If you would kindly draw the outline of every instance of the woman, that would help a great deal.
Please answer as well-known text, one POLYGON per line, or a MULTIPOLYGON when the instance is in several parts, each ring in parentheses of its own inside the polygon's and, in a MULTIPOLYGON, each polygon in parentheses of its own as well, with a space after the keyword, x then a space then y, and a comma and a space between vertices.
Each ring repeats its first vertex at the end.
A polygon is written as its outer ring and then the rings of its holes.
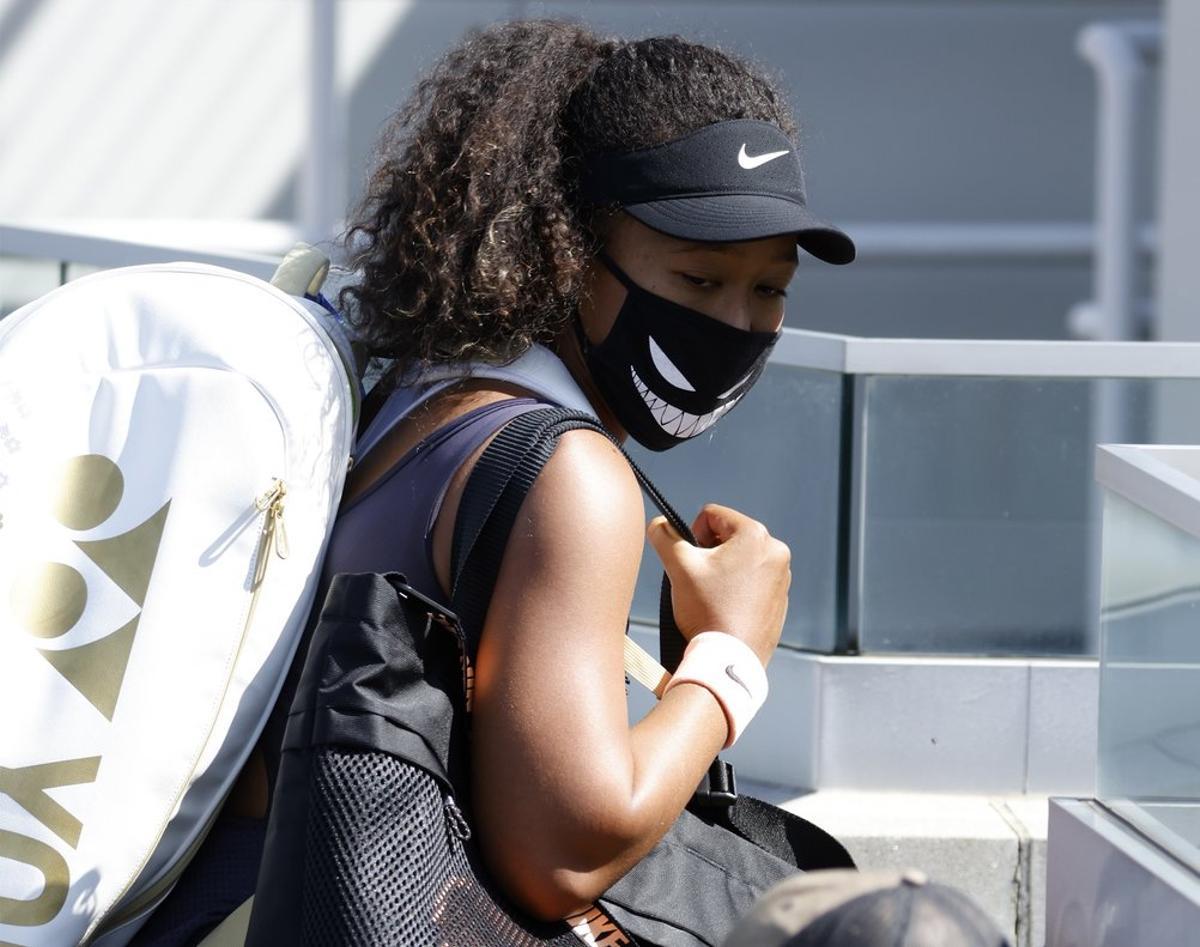
MULTIPOLYGON (((363 242, 355 261, 365 278, 345 294, 373 351, 399 359, 394 379, 401 382, 366 435, 369 451, 352 473, 326 572, 402 569, 414 585, 447 599, 450 544, 459 497, 476 458, 507 419, 538 405, 516 376, 477 370, 447 385, 445 363, 528 364, 530 346, 546 346, 558 361, 539 355, 529 372, 582 395, 610 432, 661 450, 701 433, 734 405, 759 375, 782 322, 798 247, 835 264, 854 258, 850 240, 806 211, 792 117, 769 81, 719 51, 675 37, 614 42, 561 22, 521 22, 486 30, 450 52, 391 126, 352 234, 363 242), (413 411, 410 404, 432 377, 443 380, 413 411)), ((567 434, 527 498, 505 553, 477 657, 472 748, 475 818, 483 852, 494 876, 520 906, 541 919, 563 918, 584 908, 649 851, 683 808, 709 763, 730 737, 731 722, 711 681, 675 686, 643 721, 628 725, 621 648, 645 534, 640 489, 621 454, 598 433, 567 434)), ((659 516, 647 533, 673 582, 676 617, 685 636, 715 630, 765 668, 775 648, 787 606, 789 552, 762 525, 731 509, 711 504, 694 521, 701 549, 688 546, 659 516)))
MULTIPOLYGON (((361 280, 341 295, 373 353, 396 360, 374 398, 377 414, 363 435, 324 565, 324 586, 335 573, 400 571, 433 598, 448 601, 450 547, 459 500, 474 463, 506 421, 549 402, 592 412, 611 433, 660 451, 702 433, 733 407, 757 379, 782 325, 786 288, 797 265, 797 246, 828 262, 849 263, 855 251, 847 237, 807 212, 792 118, 772 83, 719 51, 674 37, 626 41, 599 38, 580 26, 556 22, 517 22, 485 30, 449 52, 392 122, 350 235, 361 280)), ((765 695, 765 674, 786 613, 790 552, 759 523, 722 505, 705 506, 692 527, 703 549, 687 545, 660 516, 649 524, 648 536, 672 580, 676 621, 689 639, 706 631, 704 653, 734 673, 716 678, 687 654, 674 685, 650 714, 631 728, 627 716, 621 648, 646 532, 640 490, 625 460, 604 436, 583 430, 567 433, 530 492, 507 546, 476 657, 471 753, 474 824, 490 872, 515 903, 538 919, 560 919, 582 911, 647 853, 679 815, 718 750, 731 743, 765 695)), ((262 815, 277 766, 284 713, 277 713, 243 778, 225 813, 262 815)))

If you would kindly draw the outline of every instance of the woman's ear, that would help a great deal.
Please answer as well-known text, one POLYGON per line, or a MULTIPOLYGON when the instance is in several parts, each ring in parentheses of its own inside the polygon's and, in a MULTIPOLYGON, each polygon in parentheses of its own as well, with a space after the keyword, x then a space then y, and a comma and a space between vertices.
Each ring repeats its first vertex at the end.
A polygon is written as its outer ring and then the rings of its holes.
POLYGON ((644 226, 618 206, 595 209, 586 226, 593 238, 592 253, 602 252, 619 255, 631 240, 636 241, 639 229, 644 226))
POLYGON ((619 219, 624 216, 624 211, 618 207, 606 207, 596 209, 587 224, 588 229, 595 238, 598 249, 604 246, 609 242, 613 231, 619 219))

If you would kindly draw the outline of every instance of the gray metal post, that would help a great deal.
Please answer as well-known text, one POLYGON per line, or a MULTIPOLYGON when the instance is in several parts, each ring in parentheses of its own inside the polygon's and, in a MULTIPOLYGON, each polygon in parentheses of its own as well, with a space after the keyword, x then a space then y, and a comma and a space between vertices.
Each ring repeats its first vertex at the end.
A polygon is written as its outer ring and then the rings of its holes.
MULTIPOLYGON (((1157 58, 1162 30, 1156 21, 1090 24, 1078 34, 1078 52, 1094 67, 1097 83, 1096 198, 1096 240, 1093 275, 1095 304, 1091 337, 1102 342, 1134 339, 1144 336, 1136 294, 1139 259, 1139 232, 1136 203, 1137 182, 1146 149, 1137 125, 1149 61, 1157 58)), ((1091 442, 1126 442, 1134 429, 1130 400, 1123 382, 1099 379, 1094 384, 1091 442)), ((1099 522, 1100 493, 1092 484, 1092 536, 1088 548, 1087 575, 1088 639, 1097 642, 1101 555, 1099 522)))
POLYGON ((329 240, 340 232, 345 211, 346 193, 346 136, 341 97, 337 86, 337 0, 310 0, 307 83, 307 136, 302 165, 299 205, 300 229, 307 241, 313 243, 329 240))
POLYGON ((1096 171, 1096 233, 1095 297, 1099 310, 1095 338, 1102 340, 1134 339, 1141 335, 1134 301, 1138 258, 1138 229, 1135 200, 1140 159, 1145 150, 1138 129, 1139 106, 1143 97, 1147 61, 1156 58, 1162 35, 1158 22, 1094 23, 1080 33, 1078 44, 1080 54, 1092 64, 1096 72, 1098 93, 1096 171))

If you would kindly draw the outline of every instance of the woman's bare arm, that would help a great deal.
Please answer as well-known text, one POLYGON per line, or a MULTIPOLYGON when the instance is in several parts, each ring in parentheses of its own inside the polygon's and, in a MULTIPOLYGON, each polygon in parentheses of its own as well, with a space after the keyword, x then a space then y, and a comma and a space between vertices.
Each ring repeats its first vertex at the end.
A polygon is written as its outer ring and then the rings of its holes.
POLYGON ((484 856, 498 880, 522 907, 543 918, 560 918, 587 905, 649 851, 677 816, 727 735, 723 712, 707 690, 694 686, 679 686, 632 731, 628 723, 622 661, 622 642, 643 543, 643 508, 639 489, 624 459, 604 438, 590 431, 566 434, 526 500, 509 541, 489 611, 477 662, 472 754, 476 822, 484 856))
POLYGON ((625 705, 622 641, 641 555, 644 528, 641 493, 625 459, 598 433, 582 431, 565 435, 524 503, 504 556, 476 663, 472 753, 476 826, 487 863, 512 898, 537 917, 560 918, 587 905, 645 855, 676 818, 726 737, 725 717, 712 695, 697 687, 678 687, 631 731, 625 705))

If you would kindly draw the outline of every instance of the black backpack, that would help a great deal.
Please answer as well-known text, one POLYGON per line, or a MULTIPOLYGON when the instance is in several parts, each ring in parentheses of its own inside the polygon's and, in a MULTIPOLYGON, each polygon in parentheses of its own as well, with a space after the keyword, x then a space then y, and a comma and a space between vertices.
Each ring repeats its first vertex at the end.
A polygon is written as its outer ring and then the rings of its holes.
MULTIPOLYGON (((408 585, 399 573, 335 575, 309 645, 302 675, 290 712, 246 945, 302 944, 471 947, 596 944, 605 947, 633 944, 686 947, 718 944, 767 886, 799 870, 854 866, 844 848, 825 832, 798 817, 736 791, 732 768, 718 758, 690 804, 658 845, 603 896, 590 912, 569 922, 536 922, 511 904, 487 875, 472 839, 467 754, 472 662, 509 532, 521 503, 564 432, 582 428, 606 432, 588 415, 548 407, 524 414, 505 425, 481 456, 463 494, 452 543, 452 604, 448 609, 408 585)), ((685 644, 672 617, 665 575, 660 643, 667 668, 673 669, 685 644)), ((689 529, 634 464, 639 483, 680 533, 691 538, 689 529)))

